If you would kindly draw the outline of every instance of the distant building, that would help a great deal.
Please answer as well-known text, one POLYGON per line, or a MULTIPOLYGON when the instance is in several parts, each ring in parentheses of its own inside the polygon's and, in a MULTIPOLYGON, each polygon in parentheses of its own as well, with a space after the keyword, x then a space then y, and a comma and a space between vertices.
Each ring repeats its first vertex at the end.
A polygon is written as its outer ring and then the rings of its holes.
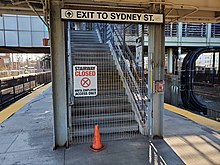
MULTIPOLYGON (((196 62, 196 66, 198 67, 211 68, 213 67, 213 53, 202 53, 204 54, 200 55, 196 62)), ((215 70, 218 70, 219 64, 219 53, 215 53, 215 70)))
MULTIPOLYGON (((202 53, 204 54, 200 55, 196 61, 196 71, 201 71, 205 73, 206 72, 211 72, 213 65, 213 53, 202 53)), ((218 71, 219 69, 219 53, 215 53, 215 71, 218 71)), ((179 57, 180 64, 182 64, 183 61, 186 55, 187 54, 181 54, 179 57)))
POLYGON ((11 57, 7 54, 0 54, 0 70, 4 70, 9 68, 11 63, 10 58, 11 57))

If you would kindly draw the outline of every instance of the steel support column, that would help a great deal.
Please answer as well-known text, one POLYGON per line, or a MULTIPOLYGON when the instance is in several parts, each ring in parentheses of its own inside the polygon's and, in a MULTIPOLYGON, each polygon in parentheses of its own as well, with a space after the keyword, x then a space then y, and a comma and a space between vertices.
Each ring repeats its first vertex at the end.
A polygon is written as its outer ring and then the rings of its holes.
POLYGON ((216 56, 214 51, 213 53, 213 57, 212 66, 212 83, 214 86, 215 80, 216 71, 215 68, 215 60, 216 56))
POLYGON ((211 25, 213 24, 210 23, 208 24, 207 25, 207 38, 206 36, 207 41, 207 45, 210 45, 211 39, 211 25))
POLYGON ((172 74, 173 72, 173 50, 174 49, 170 48, 168 50, 168 64, 167 73, 172 74))
MULTIPOLYGON (((151 120, 150 126, 151 126, 150 130, 148 130, 148 134, 153 138, 163 138, 163 122, 164 100, 164 93, 162 92, 157 92, 157 90, 155 90, 155 83, 164 81, 164 76, 165 54, 165 36, 164 31, 165 27, 164 23, 162 24, 150 24, 149 27, 149 39, 148 50, 148 54, 151 59, 152 60, 149 60, 151 67, 149 75, 149 79, 150 81, 148 85, 149 86, 151 105, 149 111, 151 111, 149 118, 149 120, 151 120)), ((163 13, 159 5, 158 7, 153 5, 151 10, 155 13, 163 13)))
POLYGON ((65 43, 64 24, 61 20, 60 11, 61 5, 61 1, 54 0, 50 0, 50 30, 51 46, 52 68, 52 80, 53 96, 53 100, 54 134, 54 148, 60 147, 67 146, 68 142, 67 125, 67 97, 66 76, 65 47, 65 43))
POLYGON ((219 51, 218 62, 219 60, 218 65, 218 82, 220 82, 220 53, 219 51))

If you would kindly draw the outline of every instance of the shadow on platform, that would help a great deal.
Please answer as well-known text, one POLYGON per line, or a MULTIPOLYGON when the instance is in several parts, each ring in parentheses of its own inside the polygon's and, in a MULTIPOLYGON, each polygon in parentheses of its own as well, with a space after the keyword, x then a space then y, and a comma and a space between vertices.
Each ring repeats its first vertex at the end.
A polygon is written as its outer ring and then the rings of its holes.
POLYGON ((147 137, 141 136, 133 138, 114 141, 103 141, 106 147, 103 151, 96 153, 89 149, 90 144, 73 144, 67 149, 64 148, 53 150, 53 128, 52 123, 53 119, 52 104, 52 93, 51 88, 49 88, 21 109, 10 118, 0 125, 0 159, 1 165, 21 164, 25 164, 37 165, 41 164, 52 165, 58 165, 62 164, 67 165, 132 165, 152 165, 159 164, 163 165, 202 164, 218 164, 220 161, 220 136, 219 132, 213 130, 171 112, 165 111, 164 116, 164 139, 159 139, 150 141, 147 137))
POLYGON ((163 140, 153 140, 152 142, 148 142, 149 139, 145 137, 136 137, 136 138, 120 140, 113 141, 103 142, 106 147, 103 151, 99 152, 94 152, 89 149, 90 144, 75 144, 65 151, 65 158, 66 164, 98 165, 133 165, 135 164, 140 165, 153 164, 151 165, 159 164, 164 165, 177 164, 179 165, 184 164, 180 158, 175 153, 169 145, 163 140))

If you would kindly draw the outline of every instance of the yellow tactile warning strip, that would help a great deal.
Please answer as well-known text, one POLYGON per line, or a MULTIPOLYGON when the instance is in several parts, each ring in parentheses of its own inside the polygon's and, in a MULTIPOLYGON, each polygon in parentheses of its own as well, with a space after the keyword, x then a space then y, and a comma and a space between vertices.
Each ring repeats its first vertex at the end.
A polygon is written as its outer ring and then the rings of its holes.
POLYGON ((195 122, 200 124, 211 128, 217 131, 220 131, 220 122, 215 121, 199 115, 193 113, 189 111, 185 110, 182 109, 168 104, 164 104, 164 107, 165 109, 175 113, 183 116, 195 122))
POLYGON ((212 140, 207 137, 208 136, 202 135, 189 135, 185 136, 176 136, 168 137, 164 139, 168 145, 172 148, 185 164, 190 165, 215 165, 219 164, 220 160, 219 152, 220 148, 220 146, 212 140))
POLYGON ((40 88, 28 95, 14 103, 9 106, 1 111, 0 114, 0 124, 2 123, 12 115, 19 110, 34 98, 40 94, 45 90, 51 86, 51 83, 48 84, 40 88))

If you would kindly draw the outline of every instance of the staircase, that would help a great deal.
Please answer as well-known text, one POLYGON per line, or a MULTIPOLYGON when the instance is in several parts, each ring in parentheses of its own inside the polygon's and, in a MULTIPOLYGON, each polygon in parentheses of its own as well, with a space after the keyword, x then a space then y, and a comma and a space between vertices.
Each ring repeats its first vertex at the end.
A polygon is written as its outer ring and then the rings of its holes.
POLYGON ((97 65, 97 69, 98 73, 97 77, 98 89, 98 95, 94 97, 78 97, 74 98, 74 104, 72 112, 73 130, 72 134, 73 136, 73 140, 75 143, 80 142, 89 142, 92 140, 94 128, 95 124, 99 124, 100 132, 103 140, 112 140, 124 138, 131 137, 138 134, 139 130, 138 124, 135 119, 135 115, 133 111, 124 87, 115 65, 114 61, 109 48, 107 44, 103 44, 99 42, 96 32, 92 31, 71 31, 71 44, 73 56, 73 65, 97 65))

